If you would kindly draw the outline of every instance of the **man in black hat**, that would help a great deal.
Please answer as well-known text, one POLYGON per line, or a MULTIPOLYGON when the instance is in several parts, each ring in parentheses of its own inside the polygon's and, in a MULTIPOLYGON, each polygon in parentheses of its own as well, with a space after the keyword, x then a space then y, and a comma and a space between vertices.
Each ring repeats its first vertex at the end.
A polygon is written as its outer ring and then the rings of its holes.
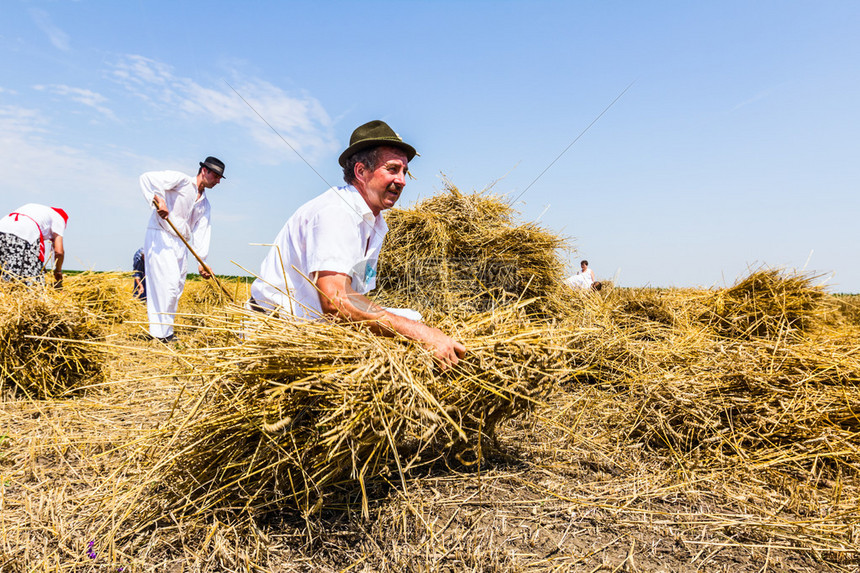
POLYGON ((259 310, 288 312, 299 318, 314 319, 326 317, 366 323, 377 334, 390 336, 397 333, 424 344, 443 367, 454 365, 465 355, 465 346, 439 330, 421 322, 419 313, 405 309, 386 309, 372 303, 365 295, 375 287, 377 259, 388 228, 380 212, 394 206, 403 191, 409 163, 417 154, 414 148, 405 142, 385 123, 377 120, 358 127, 352 134, 349 146, 339 158, 347 186, 331 189, 300 207, 289 219, 275 240, 251 289, 251 307, 259 310))
MULTIPOLYGON (((211 208, 205 192, 219 183, 224 176, 225 163, 211 156, 200 162, 196 178, 176 171, 147 172, 140 176, 140 185, 148 204, 154 208, 148 224, 144 245, 145 272, 147 288, 147 306, 150 336, 165 341, 172 340, 174 318, 183 289, 187 272, 187 249, 181 239, 171 227, 167 218, 204 261, 208 255, 210 238, 210 220, 211 208)), ((205 265, 198 265, 199 273, 205 278, 211 278, 211 270, 205 265)))

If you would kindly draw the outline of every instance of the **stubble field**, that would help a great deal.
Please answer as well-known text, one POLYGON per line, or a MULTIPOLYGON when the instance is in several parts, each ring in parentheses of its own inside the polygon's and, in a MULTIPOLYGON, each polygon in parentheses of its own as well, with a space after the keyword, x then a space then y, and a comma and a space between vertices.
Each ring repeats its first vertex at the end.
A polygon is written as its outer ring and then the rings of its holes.
MULTIPOLYGON (((475 306, 461 295, 454 300, 423 299, 425 319, 466 341, 470 355, 456 372, 440 373, 421 347, 404 340, 375 338, 359 326, 327 324, 297 326, 287 320, 262 320, 224 302, 205 281, 189 281, 180 309, 178 341, 167 345, 145 337, 145 312, 129 295, 130 277, 116 273, 69 276, 63 291, 37 294, 5 287, 0 297, 2 389, 0 440, 0 571, 856 571, 860 563, 860 300, 827 294, 809 277, 762 268, 721 289, 619 289, 579 293, 546 287, 540 300, 523 296, 475 306)), ((382 285, 379 301, 421 305, 415 291, 382 285)), ((227 289, 244 301, 248 284, 231 280, 227 289)))

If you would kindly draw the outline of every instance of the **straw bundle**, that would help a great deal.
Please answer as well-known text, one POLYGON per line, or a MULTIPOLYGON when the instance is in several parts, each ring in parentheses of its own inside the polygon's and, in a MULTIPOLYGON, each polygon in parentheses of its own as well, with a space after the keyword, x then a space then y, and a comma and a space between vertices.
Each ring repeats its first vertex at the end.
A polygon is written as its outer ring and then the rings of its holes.
POLYGON ((786 273, 776 269, 761 269, 753 272, 730 288, 717 291, 714 295, 711 308, 703 317, 721 335, 732 338, 771 337, 793 330, 807 331, 822 323, 834 309, 823 306, 827 299, 823 287, 811 284, 817 277, 786 273))
POLYGON ((439 374, 425 349, 408 342, 374 336, 363 328, 326 323, 298 323, 269 319, 255 330, 241 347, 218 350, 221 379, 194 419, 183 421, 171 441, 185 446, 162 452, 156 470, 163 488, 151 498, 160 502, 152 513, 199 511, 214 507, 239 507, 264 512, 291 505, 307 513, 359 488, 366 507, 368 480, 401 473, 439 458, 469 464, 479 459, 498 422, 522 414, 570 373, 566 335, 548 326, 527 321, 520 308, 510 307, 506 312, 472 317, 456 334, 469 348, 468 358, 453 370, 439 374))
MULTIPOLYGON (((182 297, 180 301, 176 324, 181 340, 194 346, 221 346, 234 344, 241 340, 241 336, 237 336, 236 330, 242 328, 229 318, 236 318, 227 308, 230 302, 214 280, 193 279, 186 282, 182 297)), ((250 297, 249 286, 246 281, 239 280, 231 283, 226 281, 228 293, 240 304, 250 297)))
POLYGON ((564 240, 532 223, 519 224, 515 220, 515 210, 500 198, 486 193, 462 194, 452 183, 445 181, 446 193, 434 196, 409 209, 393 209, 386 214, 386 221, 389 227, 378 265, 378 295, 383 302, 446 315, 452 313, 461 316, 494 308, 517 298, 539 298, 540 308, 552 308, 562 294, 563 266, 558 256, 558 250, 566 247, 564 240))
POLYGON ((71 303, 86 309, 98 316, 100 320, 112 323, 121 323, 137 315, 142 315, 144 306, 132 296, 132 281, 127 273, 105 273, 86 272, 69 276, 64 279, 62 294, 69 298, 71 303))
POLYGON ((19 390, 28 397, 44 399, 60 396, 86 384, 102 380, 105 361, 104 353, 92 346, 80 343, 102 338, 102 330, 92 314, 77 307, 69 305, 42 289, 0 284, 0 376, 0 389, 19 390))
POLYGON ((205 312, 215 307, 223 306, 227 301, 226 297, 214 281, 201 279, 202 280, 187 280, 183 293, 186 306, 196 312, 205 312))
MULTIPOLYGON (((633 439, 640 439, 656 448, 667 448, 676 456, 691 456, 701 463, 730 457, 749 463, 785 464, 808 471, 825 461, 832 471, 855 476, 860 465, 860 351, 856 344, 856 331, 842 327, 826 329, 837 305, 821 288, 810 286, 811 278, 758 270, 732 288, 708 293, 673 291, 645 296, 646 303, 634 309, 660 319, 645 321, 619 317, 616 325, 607 327, 607 338, 643 357, 621 377, 617 376, 609 381, 629 394, 631 412, 622 413, 614 423, 633 439)), ((621 357, 617 352, 607 358, 621 373, 621 357)), ((621 308, 635 308, 628 301, 621 308)))
POLYGON ((603 383, 610 385, 626 384, 627 380, 698 359, 708 343, 708 328, 698 322, 707 294, 700 291, 613 288, 599 293, 592 291, 571 291, 566 308, 562 310, 559 328, 574 334, 571 349, 575 378, 580 381, 603 383))
POLYGON ((669 291, 664 291, 653 289, 634 289, 621 292, 625 293, 620 296, 621 303, 615 311, 616 320, 632 325, 644 321, 658 323, 669 327, 674 326, 676 319, 676 308, 672 306, 674 301, 669 291))
POLYGON ((855 326, 860 326, 860 296, 856 295, 839 295, 835 297, 836 305, 843 319, 848 323, 855 326))
POLYGON ((736 347, 726 349, 707 365, 694 366, 690 372, 664 376, 656 381, 633 385, 643 406, 643 415, 639 423, 652 442, 657 441, 682 451, 707 450, 713 455, 729 453, 748 458, 753 450, 779 449, 790 444, 796 452, 813 453, 824 458, 838 451, 838 459, 851 465, 860 462, 860 417, 860 353, 853 351, 834 355, 820 350, 821 345, 777 346, 760 345, 752 348, 736 347), (781 366, 776 371, 770 365, 775 363, 781 366))

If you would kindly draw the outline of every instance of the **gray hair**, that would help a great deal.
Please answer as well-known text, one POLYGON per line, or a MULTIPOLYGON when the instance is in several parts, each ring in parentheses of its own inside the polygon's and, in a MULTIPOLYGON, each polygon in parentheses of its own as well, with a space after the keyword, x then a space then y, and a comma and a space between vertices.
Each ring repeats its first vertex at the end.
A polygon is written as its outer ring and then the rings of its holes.
POLYGON ((355 174, 355 166, 360 163, 363 164, 372 171, 378 167, 380 158, 380 152, 383 146, 376 146, 355 153, 345 160, 345 164, 343 168, 343 177, 345 182, 351 185, 356 181, 355 174))

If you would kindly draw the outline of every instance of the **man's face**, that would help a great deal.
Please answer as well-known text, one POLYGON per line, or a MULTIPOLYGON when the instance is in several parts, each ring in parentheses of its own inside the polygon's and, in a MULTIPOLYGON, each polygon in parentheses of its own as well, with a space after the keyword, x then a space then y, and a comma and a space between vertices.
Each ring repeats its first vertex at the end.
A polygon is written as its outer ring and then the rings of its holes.
POLYGON ((211 189, 221 181, 222 176, 209 170, 209 169, 204 167, 202 171, 203 176, 202 187, 205 189, 211 189))
POLYGON ((398 200, 405 185, 405 178, 408 171, 408 160, 405 153, 396 148, 384 147, 380 149, 378 166, 372 171, 360 163, 357 175, 359 184, 359 190, 373 213, 377 216, 382 210, 392 208, 398 200))

